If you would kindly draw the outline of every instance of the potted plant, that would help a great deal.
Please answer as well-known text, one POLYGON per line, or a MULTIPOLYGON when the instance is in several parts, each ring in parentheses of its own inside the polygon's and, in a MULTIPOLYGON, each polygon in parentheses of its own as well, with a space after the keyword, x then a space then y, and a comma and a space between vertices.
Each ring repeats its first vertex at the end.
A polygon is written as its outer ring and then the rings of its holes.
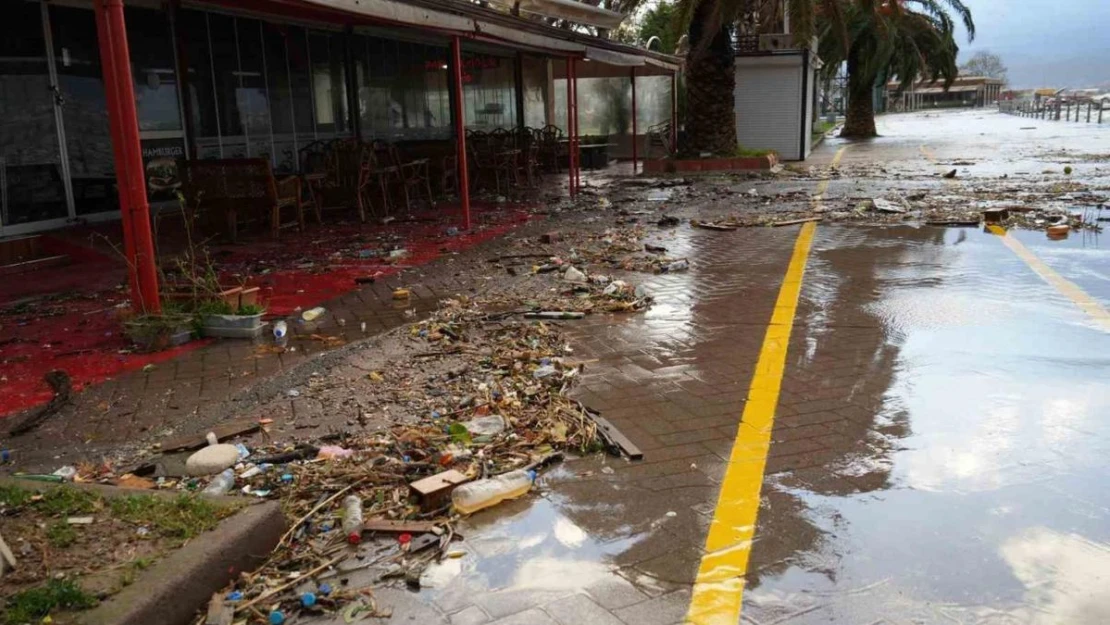
POLYGON ((256 304, 241 305, 235 308, 231 307, 224 301, 213 301, 202 304, 197 311, 197 315, 200 326, 200 333, 206 337, 231 338, 254 338, 260 335, 263 327, 262 318, 265 311, 260 305, 256 304))
POLYGON ((191 315, 174 312, 168 312, 162 315, 144 314, 124 321, 124 329, 126 334, 139 349, 144 352, 150 352, 159 351, 184 344, 191 340, 194 334, 193 319, 191 315))

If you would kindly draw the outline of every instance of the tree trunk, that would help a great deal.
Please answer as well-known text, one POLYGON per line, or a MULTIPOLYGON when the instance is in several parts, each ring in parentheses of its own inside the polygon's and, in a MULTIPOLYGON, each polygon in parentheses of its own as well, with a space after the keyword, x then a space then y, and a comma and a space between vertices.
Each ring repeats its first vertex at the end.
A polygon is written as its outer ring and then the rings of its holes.
POLYGON ((875 123, 873 96, 874 79, 869 79, 861 74, 857 57, 857 52, 854 48, 849 55, 847 64, 848 78, 848 102, 845 125, 838 136, 849 138, 869 138, 878 136, 875 123))
POLYGON ((694 157, 704 152, 733 156, 737 150, 735 109, 734 105, 735 61, 729 30, 723 25, 712 32, 705 31, 711 16, 711 2, 701 2, 695 11, 689 30, 689 51, 685 83, 687 98, 685 132, 685 141, 681 151, 694 157))

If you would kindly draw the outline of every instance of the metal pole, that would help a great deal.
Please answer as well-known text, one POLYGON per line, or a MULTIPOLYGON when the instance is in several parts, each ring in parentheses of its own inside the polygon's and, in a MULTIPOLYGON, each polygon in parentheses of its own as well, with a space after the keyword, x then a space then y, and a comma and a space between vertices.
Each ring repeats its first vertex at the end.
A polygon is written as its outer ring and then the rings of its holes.
POLYGON ((638 158, 638 136, 637 113, 636 78, 636 67, 630 68, 631 86, 632 145, 632 163, 633 167, 632 172, 634 176, 637 172, 638 158))
POLYGON ((150 212, 146 191, 129 53, 122 0, 95 0, 94 5, 97 20, 100 54, 104 71, 104 82, 107 107, 110 112, 109 121, 125 238, 130 238, 132 254, 128 259, 128 266, 132 305, 144 313, 157 314, 161 311, 155 255, 151 233, 150 212))
POLYGON ((567 56, 566 63, 566 98, 567 120, 567 139, 568 161, 568 192, 571 198, 575 198, 574 179, 573 154, 574 149, 573 134, 573 105, 572 82, 572 59, 567 56))
POLYGON ((1090 123, 1091 119, 1091 115, 1092 103, 1089 102, 1088 105, 1087 110, 1086 123, 1090 123))
POLYGON ((672 71, 671 80, 671 102, 672 106, 670 136, 671 142, 671 151, 677 153, 678 114, 677 73, 672 71))
POLYGON ((581 188, 580 173, 580 155, 579 118, 578 102, 577 95, 577 59, 572 58, 571 66, 573 75, 574 125, 574 142, 575 146, 574 153, 574 163, 575 193, 577 194, 581 188))
POLYGON ((1098 118, 1098 124, 1102 124, 1103 115, 1103 111, 1105 103, 1104 101, 1100 101, 1100 104, 1098 118))
POLYGON ((464 230, 471 230, 471 221, 465 126, 465 114, 463 97, 461 49, 460 36, 453 36, 451 43, 453 87, 455 92, 454 105, 455 128, 457 149, 457 182, 463 214, 464 230))

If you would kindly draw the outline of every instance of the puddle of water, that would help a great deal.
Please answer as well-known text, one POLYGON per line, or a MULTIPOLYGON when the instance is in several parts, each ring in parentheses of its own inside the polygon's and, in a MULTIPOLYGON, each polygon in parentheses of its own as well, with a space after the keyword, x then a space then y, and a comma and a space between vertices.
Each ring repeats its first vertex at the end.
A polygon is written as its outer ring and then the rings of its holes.
MULTIPOLYGON (((1110 592, 1102 582, 1110 571, 1110 437, 1100 421, 1110 410, 1110 336, 1086 325, 1084 315, 989 234, 951 230, 934 237, 907 229, 869 232, 862 241, 829 229, 819 239, 808 280, 821 280, 832 273, 837 297, 830 301, 819 288, 804 291, 817 326, 835 328, 796 362, 800 375, 816 375, 809 385, 816 390, 855 371, 843 394, 870 419, 861 433, 857 420, 837 422, 837 434, 859 440, 821 467, 780 473, 769 478, 745 598, 745 617, 760 623, 882 622, 896 614, 901 621, 1000 624, 1096 623, 1110 621, 1110 592), (827 342, 855 327, 851 345, 837 342, 836 363, 854 363, 855 369, 829 368, 827 342), (871 387, 880 391, 874 403, 868 396, 871 387)), ((1054 261, 1102 265, 1102 254, 1068 242, 1054 261)))

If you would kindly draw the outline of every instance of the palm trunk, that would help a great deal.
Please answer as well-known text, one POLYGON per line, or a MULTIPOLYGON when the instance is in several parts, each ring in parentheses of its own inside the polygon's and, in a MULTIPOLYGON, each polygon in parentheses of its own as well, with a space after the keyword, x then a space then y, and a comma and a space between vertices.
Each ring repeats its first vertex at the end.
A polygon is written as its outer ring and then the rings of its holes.
POLYGON ((690 49, 685 82, 687 99, 685 133, 685 143, 682 148, 683 153, 696 156, 704 152, 732 156, 737 152, 736 124, 734 101, 735 73, 735 59, 728 27, 722 26, 709 33, 705 27, 711 23, 710 2, 701 2, 695 11, 689 30, 690 49))
POLYGON ((869 79, 861 75, 857 57, 857 52, 854 48, 849 55, 847 64, 848 78, 848 104, 845 124, 839 136, 851 138, 869 138, 878 136, 875 123, 873 96, 874 79, 869 79))

